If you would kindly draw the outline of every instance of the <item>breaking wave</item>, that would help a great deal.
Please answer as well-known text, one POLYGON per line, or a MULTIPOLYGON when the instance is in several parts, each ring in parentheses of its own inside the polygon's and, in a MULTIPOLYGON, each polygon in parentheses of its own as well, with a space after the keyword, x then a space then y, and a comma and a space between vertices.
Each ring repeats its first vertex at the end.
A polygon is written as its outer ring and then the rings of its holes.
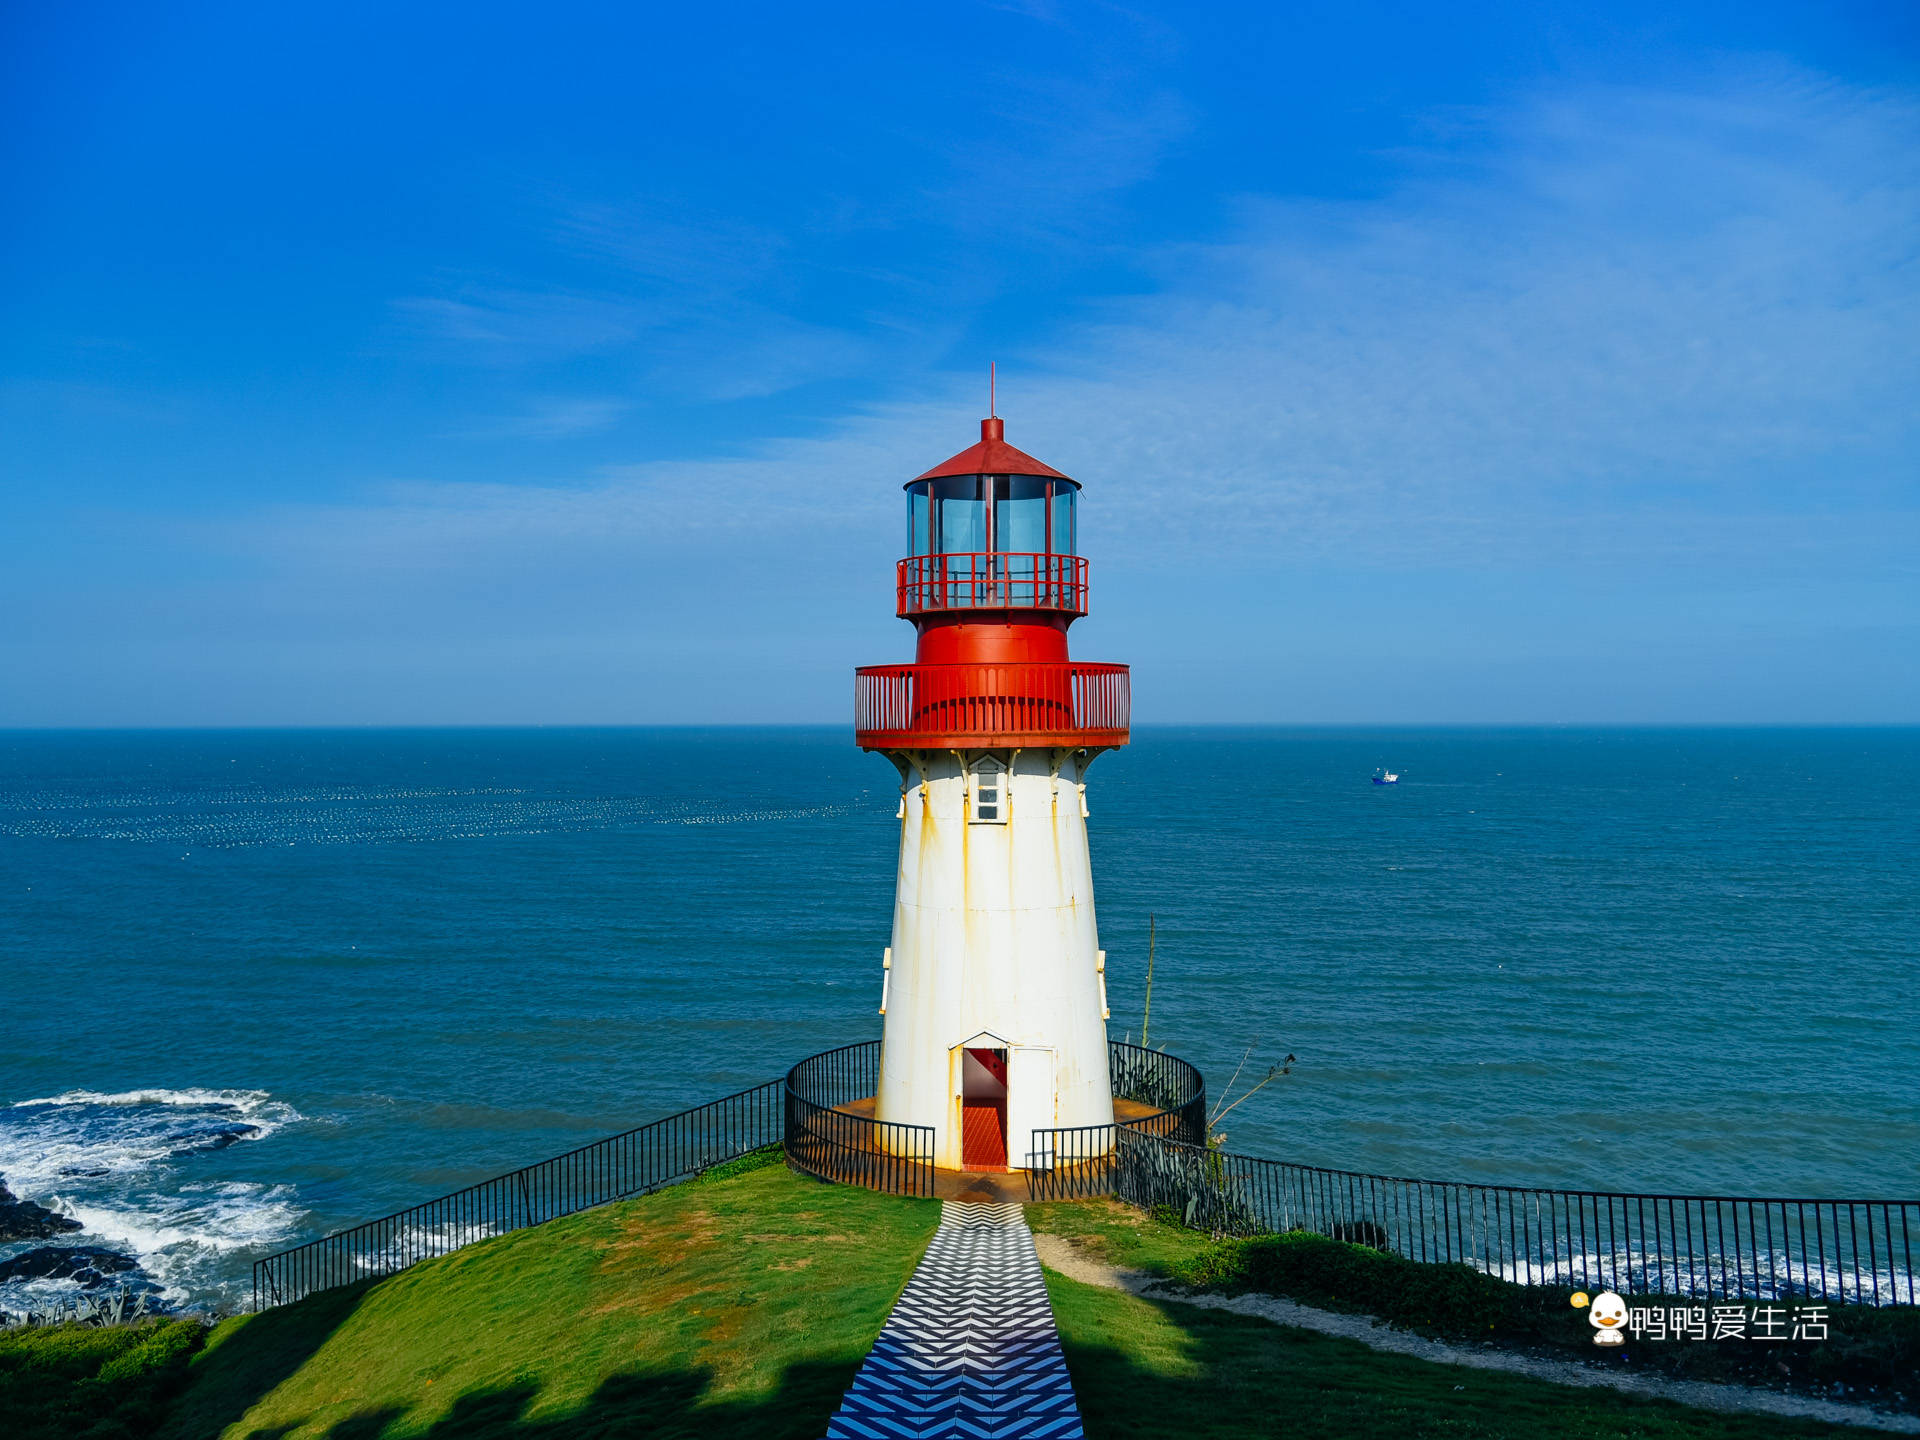
POLYGON ((47 1190, 75 1180, 91 1180, 145 1170, 168 1160, 266 1138, 283 1126, 304 1119, 293 1107, 254 1090, 154 1089, 110 1093, 81 1090, 16 1102, 0 1115, 0 1173, 15 1190, 47 1190))
MULTIPOLYGON (((0 1258, 50 1244, 100 1246, 130 1255, 172 1304, 205 1304, 241 1298, 248 1261, 262 1250, 286 1243, 300 1231, 304 1212, 291 1185, 195 1178, 200 1157, 241 1144, 257 1143, 304 1118, 294 1107, 259 1090, 196 1088, 111 1091, 78 1090, 18 1101, 0 1110, 0 1176, 15 1193, 77 1220, 83 1228, 48 1241, 18 1241, 0 1246, 0 1258)), ((68 1302, 82 1288, 73 1280, 37 1278, 0 1282, 0 1311, 42 1310, 68 1302)))

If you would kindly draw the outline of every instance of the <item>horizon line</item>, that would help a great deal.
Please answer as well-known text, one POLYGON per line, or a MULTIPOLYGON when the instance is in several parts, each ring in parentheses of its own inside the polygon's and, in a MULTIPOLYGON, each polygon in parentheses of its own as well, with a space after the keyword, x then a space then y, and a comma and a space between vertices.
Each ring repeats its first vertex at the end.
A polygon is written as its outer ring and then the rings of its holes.
MULTIPOLYGON (((481 722, 322 722, 0 725, 0 736, 63 734, 310 733, 573 730, 616 731, 756 730, 853 730, 849 721, 729 721, 603 722, 545 721, 481 722)), ((1132 725, 1132 731, 1286 729, 1300 730, 1373 729, 1432 730, 1506 729, 1511 730, 1883 730, 1920 729, 1920 720, 1797 720, 1759 721, 1683 720, 1554 720, 1396 721, 1354 719, 1327 721, 1163 721, 1132 725)))

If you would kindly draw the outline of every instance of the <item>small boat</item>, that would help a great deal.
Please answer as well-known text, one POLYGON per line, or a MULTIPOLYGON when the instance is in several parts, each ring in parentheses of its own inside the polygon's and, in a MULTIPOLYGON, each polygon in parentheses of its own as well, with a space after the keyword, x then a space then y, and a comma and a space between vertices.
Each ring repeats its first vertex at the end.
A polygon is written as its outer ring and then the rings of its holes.
POLYGON ((1381 768, 1372 776, 1372 783, 1376 785, 1389 785, 1399 783, 1399 774, 1381 768))

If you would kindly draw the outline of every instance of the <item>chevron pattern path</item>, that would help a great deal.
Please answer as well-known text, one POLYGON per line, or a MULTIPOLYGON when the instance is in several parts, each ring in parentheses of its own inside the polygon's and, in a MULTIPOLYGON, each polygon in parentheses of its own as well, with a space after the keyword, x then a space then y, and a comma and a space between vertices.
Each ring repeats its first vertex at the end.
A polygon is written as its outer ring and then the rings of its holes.
POLYGON ((966 1437, 970 1440, 1082 1440, 1082 1427, 1031 1234, 1018 1204, 974 1204, 946 1201, 935 1236, 828 1428, 828 1440, 928 1440, 932 1437, 966 1437))

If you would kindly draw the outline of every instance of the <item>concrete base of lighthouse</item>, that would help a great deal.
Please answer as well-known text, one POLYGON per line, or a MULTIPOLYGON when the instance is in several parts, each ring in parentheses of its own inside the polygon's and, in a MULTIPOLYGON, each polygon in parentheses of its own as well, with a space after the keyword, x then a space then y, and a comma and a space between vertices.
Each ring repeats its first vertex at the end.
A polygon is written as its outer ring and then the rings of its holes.
POLYGON ((1108 1076, 1103 964, 1097 933, 1086 827, 1085 774, 1094 754, 1078 748, 889 751, 902 775, 899 866, 883 1000, 885 1018, 875 1115, 883 1121, 933 1127, 938 1169, 1023 1168, 1047 1161, 1033 1154, 1033 1131, 1112 1124, 1115 1112, 1108 1076), (996 1165, 982 1163, 986 1111, 998 1103, 1003 1148, 996 1165))
MULTIPOLYGON (((1036 1198, 1029 1184, 1029 1172, 1024 1169, 985 1170, 974 1167, 954 1169, 936 1167, 932 1173, 930 1198, 960 1200, 978 1203, 1029 1203, 1036 1198)), ((1159 1106, 1117 1097, 1113 1103, 1115 1124, 1151 1120, 1166 1113, 1159 1106)), ((876 1118, 876 1097, 867 1097, 835 1107, 842 1113, 867 1119, 876 1118)), ((1070 1179, 1075 1166, 1091 1161, 1057 1161, 1051 1171, 1056 1177, 1070 1179)))

